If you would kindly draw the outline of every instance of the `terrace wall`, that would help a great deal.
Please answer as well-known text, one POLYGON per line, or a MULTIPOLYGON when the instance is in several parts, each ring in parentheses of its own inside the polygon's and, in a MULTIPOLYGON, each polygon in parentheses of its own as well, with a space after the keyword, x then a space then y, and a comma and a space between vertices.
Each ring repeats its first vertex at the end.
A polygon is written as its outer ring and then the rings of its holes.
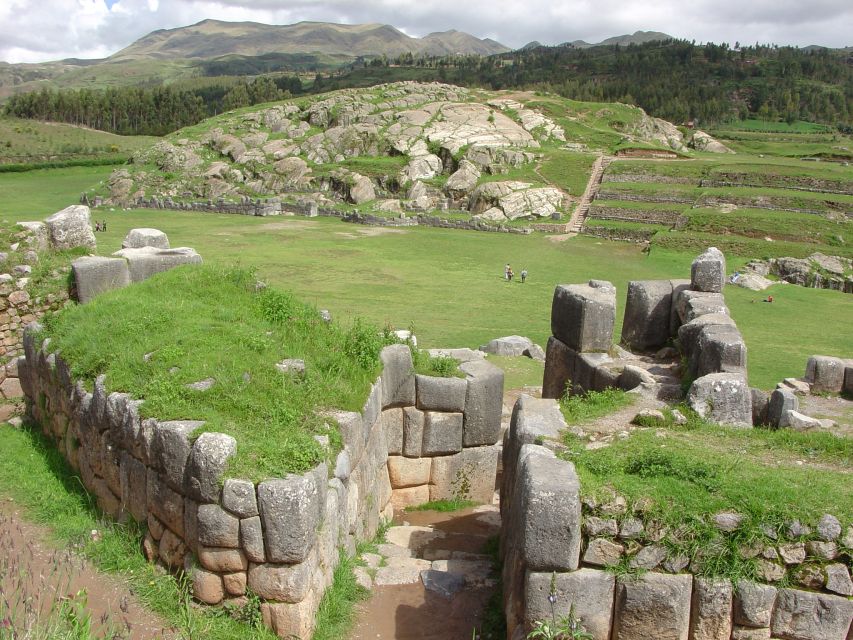
POLYGON ((817 534, 810 542, 801 542, 807 529, 798 522, 776 541, 744 551, 756 559, 761 582, 719 580, 700 576, 701 564, 675 552, 667 544, 667 531, 653 522, 644 522, 642 512, 634 510, 618 495, 604 505, 582 498, 580 483, 573 464, 556 456, 560 433, 568 428, 555 401, 522 396, 516 403, 503 449, 503 477, 501 491, 503 587, 508 639, 522 640, 537 621, 566 616, 572 609, 594 640, 717 640, 767 638, 798 640, 848 640, 853 616, 852 588, 842 549, 853 542, 850 527, 842 540, 838 520, 827 514, 816 524, 817 534), (606 568, 624 563, 641 573, 635 577, 618 578, 606 568), (787 574, 799 577, 787 584, 809 584, 807 589, 773 586, 787 574))
POLYGON ((391 346, 382 351, 383 375, 374 383, 361 413, 333 411, 323 415, 338 422, 345 447, 331 462, 323 462, 307 472, 258 482, 222 478, 239 443, 226 434, 205 432, 195 437, 203 422, 143 420, 138 412, 141 402, 124 393, 108 393, 101 375, 90 392, 71 376, 69 366, 40 333, 40 326, 31 325, 24 338, 25 355, 16 361, 30 416, 56 445, 106 514, 120 521, 132 518, 145 527, 144 550, 149 559, 191 575, 196 599, 211 605, 244 596, 248 588, 262 598, 263 621, 281 637, 310 639, 318 606, 331 581, 341 552, 353 555, 358 541, 371 539, 395 507, 455 496, 491 502, 495 480, 503 382, 503 372, 487 362, 462 364, 466 377, 448 379, 414 375, 410 351, 406 345, 391 346))

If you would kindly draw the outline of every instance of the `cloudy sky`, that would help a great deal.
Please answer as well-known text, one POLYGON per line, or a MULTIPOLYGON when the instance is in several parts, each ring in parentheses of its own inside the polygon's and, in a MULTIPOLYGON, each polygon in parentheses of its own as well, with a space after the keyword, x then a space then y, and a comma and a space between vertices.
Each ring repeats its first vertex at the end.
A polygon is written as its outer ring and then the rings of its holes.
POLYGON ((513 48, 534 40, 550 45, 582 38, 591 42, 638 30, 654 30, 697 41, 792 44, 802 46, 817 44, 834 47, 853 46, 853 1, 844 0, 661 0, 643 2, 631 0, 423 0, 0 0, 0 59, 9 62, 34 62, 72 57, 91 58, 108 56, 153 30, 188 25, 207 18, 236 21, 248 20, 272 24, 287 24, 304 20, 350 23, 378 22, 392 24, 413 37, 454 28, 482 37, 491 37, 513 48))

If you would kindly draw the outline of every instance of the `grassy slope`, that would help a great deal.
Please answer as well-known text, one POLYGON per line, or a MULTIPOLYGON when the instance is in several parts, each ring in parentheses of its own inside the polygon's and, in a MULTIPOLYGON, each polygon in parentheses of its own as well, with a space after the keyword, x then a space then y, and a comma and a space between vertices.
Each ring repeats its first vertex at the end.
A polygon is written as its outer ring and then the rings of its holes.
MULTIPOLYGON (((106 293, 87 305, 76 306, 48 319, 47 332, 70 363, 75 377, 90 381, 105 372, 108 390, 129 392, 146 400, 139 411, 148 418, 206 420, 204 430, 226 432, 238 440, 237 454, 229 463, 228 476, 261 480, 305 471, 324 459, 324 450, 311 436, 337 434, 313 412, 320 406, 359 411, 378 372, 378 353, 383 341, 375 329, 357 323, 352 328, 323 322, 317 311, 271 289, 254 292, 255 279, 248 271, 205 267, 182 267, 150 279, 133 288, 106 293), (286 358, 302 358, 306 364, 305 376, 281 374, 274 365, 286 358), (216 382, 209 390, 198 391, 187 388, 189 384, 211 378, 216 382)), ((332 453, 340 443, 332 436, 332 453)))
POLYGON ((117 135, 64 124, 46 123, 3 116, 0 120, 0 162, 28 162, 54 159, 89 158, 107 155, 127 157, 136 150, 147 147, 157 139, 146 136, 133 137, 117 135))

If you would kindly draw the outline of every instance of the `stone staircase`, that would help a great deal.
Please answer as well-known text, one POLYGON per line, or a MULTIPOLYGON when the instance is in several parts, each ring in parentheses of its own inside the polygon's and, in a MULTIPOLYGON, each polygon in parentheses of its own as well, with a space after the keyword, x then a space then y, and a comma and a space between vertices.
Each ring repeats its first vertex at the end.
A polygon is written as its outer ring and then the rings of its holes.
POLYGON ((566 233, 579 233, 582 229, 586 219, 591 203, 595 198, 597 194, 601 184, 605 170, 614 159, 612 156, 599 155, 593 165, 592 172, 585 190, 572 215, 566 226, 566 233))

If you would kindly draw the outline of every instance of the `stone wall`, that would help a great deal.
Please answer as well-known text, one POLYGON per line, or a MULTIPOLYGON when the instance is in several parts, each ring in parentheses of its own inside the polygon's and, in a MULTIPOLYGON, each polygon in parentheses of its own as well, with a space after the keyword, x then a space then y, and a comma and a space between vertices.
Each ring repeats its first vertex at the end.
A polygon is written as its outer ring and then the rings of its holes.
POLYGON ((120 521, 132 518, 145 527, 144 550, 149 559, 191 575, 195 598, 209 605, 243 597, 249 589, 262 598, 263 621, 281 637, 310 639, 320 599, 331 584, 341 550, 352 556, 359 541, 373 538, 383 518, 391 518, 394 508, 440 498, 459 497, 491 502, 495 480, 503 382, 503 372, 486 362, 462 364, 466 378, 436 378, 414 375, 409 347, 394 345, 382 351, 383 375, 374 383, 361 413, 332 411, 323 414, 339 425, 344 447, 334 458, 304 473, 256 482, 222 477, 238 443, 229 435, 205 432, 195 437, 203 422, 142 419, 139 413, 140 402, 127 394, 107 391, 103 375, 96 380, 91 393, 71 376, 68 365, 43 337, 39 326, 31 325, 24 338, 25 355, 15 361, 27 402, 28 414, 56 444, 105 513, 120 521))
POLYGON ((639 243, 648 243, 651 239, 658 231, 658 229, 652 228, 644 229, 624 228, 594 225, 587 222, 583 227, 581 233, 585 235, 616 241, 639 243))
POLYGON ((590 218, 609 220, 616 220, 645 223, 650 224, 665 224, 674 225, 679 222, 679 218, 682 217, 680 212, 676 210, 656 209, 637 209, 607 206, 594 204, 590 209, 588 214, 590 218))
POLYGON ((652 193, 631 192, 609 188, 604 184, 601 189, 597 194, 596 199, 601 200, 628 201, 670 204, 679 204, 692 205, 695 200, 694 197, 673 193, 669 194, 664 192, 652 193))
MULTIPOLYGON (((555 401, 522 396, 516 403, 503 448, 503 476, 501 490, 503 581, 504 603, 509 639, 522 640, 538 620, 550 620, 553 612, 559 618, 573 611, 594 640, 717 640, 767 638, 794 640, 849 640, 853 618, 853 584, 841 550, 853 546, 853 526, 844 531, 839 521, 828 513, 812 528, 794 521, 778 539, 755 551, 761 583, 699 577, 700 565, 670 550, 665 541, 666 532, 644 521, 617 495, 608 504, 595 504, 582 498, 580 484, 572 462, 559 459, 552 449, 566 425, 555 401), (646 572, 634 577, 618 578, 604 567, 621 563, 646 572), (787 572, 797 577, 786 584, 807 589, 774 586, 787 572)), ((722 531, 737 514, 717 514, 714 521, 722 531)))
MULTIPOLYGON (((631 281, 628 286, 621 341, 630 349, 643 353, 654 352, 672 343, 677 344, 685 363, 681 375, 693 380, 686 400, 701 416, 716 423, 744 427, 753 425, 752 396, 746 377, 746 345, 729 313, 722 292, 726 276, 725 258, 718 249, 710 248, 693 261, 690 280, 631 281)), ((552 335, 548 342, 542 392, 543 398, 560 398, 568 387, 572 395, 612 387, 637 391, 662 399, 680 398, 680 394, 670 382, 645 370, 624 354, 613 355, 613 331, 616 309, 616 288, 608 282, 592 280, 587 284, 559 285, 555 288, 551 316, 552 335)))

